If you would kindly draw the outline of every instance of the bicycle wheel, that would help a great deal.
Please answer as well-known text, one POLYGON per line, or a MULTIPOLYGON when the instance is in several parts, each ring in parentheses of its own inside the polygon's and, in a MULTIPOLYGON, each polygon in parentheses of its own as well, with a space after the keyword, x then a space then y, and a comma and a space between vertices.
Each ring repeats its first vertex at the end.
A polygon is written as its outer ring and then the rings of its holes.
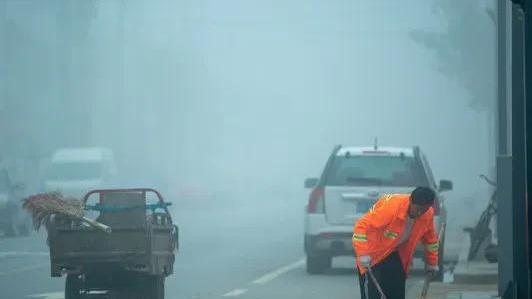
POLYGON ((490 233, 489 224, 491 217, 489 217, 488 213, 484 212, 481 217, 477 225, 473 231, 470 235, 471 239, 471 245, 468 254, 468 261, 474 259, 478 253, 479 250, 482 243, 486 238, 489 233, 490 233))

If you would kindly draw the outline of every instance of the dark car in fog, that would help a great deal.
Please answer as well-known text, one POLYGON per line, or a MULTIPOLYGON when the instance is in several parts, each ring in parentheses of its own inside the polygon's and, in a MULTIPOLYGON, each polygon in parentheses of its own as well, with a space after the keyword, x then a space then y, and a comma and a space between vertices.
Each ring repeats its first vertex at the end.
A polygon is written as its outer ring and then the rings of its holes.
POLYGON ((22 208, 22 197, 20 193, 23 188, 21 184, 14 184, 9 177, 7 169, 4 167, 0 167, 0 230, 3 231, 4 235, 9 237, 17 235, 27 236, 30 232, 30 217, 22 208))

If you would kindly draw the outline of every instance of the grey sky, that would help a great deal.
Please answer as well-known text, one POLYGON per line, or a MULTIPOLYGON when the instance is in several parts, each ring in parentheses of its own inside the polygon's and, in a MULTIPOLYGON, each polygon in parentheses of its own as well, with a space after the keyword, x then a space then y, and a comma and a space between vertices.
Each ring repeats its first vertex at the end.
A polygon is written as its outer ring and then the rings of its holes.
MULTIPOLYGON (((433 53, 409 38, 412 29, 445 30, 445 20, 436 15, 426 0, 394 1, 208 1, 191 0, 186 1, 128 1, 122 8, 117 1, 100 1, 82 46, 74 45, 73 65, 81 71, 72 75, 91 112, 89 136, 85 137, 89 144, 109 146, 114 149, 127 182, 155 183, 176 188, 187 185, 217 188, 235 184, 243 188, 261 189, 273 186, 300 190, 304 176, 317 176, 334 144, 371 145, 376 136, 382 145, 405 146, 420 145, 430 159, 437 179, 448 178, 455 181, 454 197, 474 194, 485 187, 475 176, 488 171, 488 117, 486 112, 475 112, 469 108, 467 94, 463 87, 436 70, 437 63, 433 53)), ((52 8, 30 6, 29 2, 7 1, 8 17, 58 55, 52 58, 59 62, 66 57, 57 46, 57 25, 52 8)), ((52 93, 43 93, 43 101, 57 97, 52 93)))

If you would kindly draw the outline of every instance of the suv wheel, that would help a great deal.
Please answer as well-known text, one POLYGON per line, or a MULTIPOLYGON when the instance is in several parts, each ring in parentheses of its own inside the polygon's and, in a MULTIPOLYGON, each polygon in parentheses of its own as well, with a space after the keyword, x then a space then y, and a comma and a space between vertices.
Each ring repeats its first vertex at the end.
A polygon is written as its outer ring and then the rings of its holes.
POLYGON ((144 285, 145 291, 145 297, 141 297, 143 298, 148 299, 164 299, 165 292, 164 289, 165 276, 163 275, 158 275, 154 276, 150 275, 146 276, 146 280, 144 285))
POLYGON ((66 278, 65 285, 65 299, 81 299, 82 297, 82 282, 81 277, 80 279, 78 275, 72 274, 68 274, 66 278))
POLYGON ((322 255, 322 256, 317 255, 315 256, 307 256, 306 263, 306 269, 309 274, 321 274, 327 269, 331 268, 332 259, 330 256, 326 256, 322 255))
POLYGON ((438 255, 438 261, 439 271, 435 279, 440 282, 443 281, 445 271, 444 266, 444 255, 445 239, 445 235, 443 235, 441 240, 440 241, 438 255))

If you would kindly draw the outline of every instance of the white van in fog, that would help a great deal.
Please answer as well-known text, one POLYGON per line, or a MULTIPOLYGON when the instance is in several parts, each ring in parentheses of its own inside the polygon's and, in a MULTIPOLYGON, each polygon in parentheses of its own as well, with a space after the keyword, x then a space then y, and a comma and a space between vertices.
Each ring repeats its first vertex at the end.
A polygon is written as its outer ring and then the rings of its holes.
POLYGON ((109 149, 105 148, 95 148, 67 148, 59 149, 53 154, 49 165, 48 165, 44 179, 44 188, 46 192, 58 191, 66 195, 77 197, 81 197, 89 190, 101 188, 107 188, 117 175, 113 152, 109 149))

